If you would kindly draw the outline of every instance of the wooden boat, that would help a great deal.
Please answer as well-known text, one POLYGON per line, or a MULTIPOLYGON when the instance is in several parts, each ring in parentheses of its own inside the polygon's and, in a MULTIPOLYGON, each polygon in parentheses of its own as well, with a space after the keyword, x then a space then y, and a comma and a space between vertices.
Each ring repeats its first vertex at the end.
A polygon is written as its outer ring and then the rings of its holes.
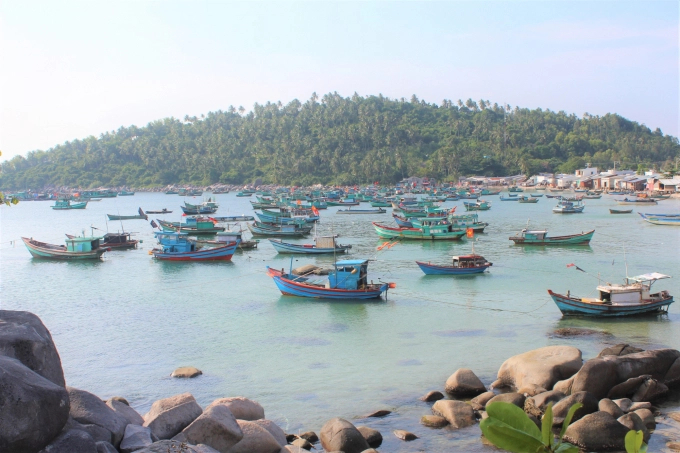
POLYGON ((507 189, 509 193, 516 192, 524 192, 523 189, 520 188, 516 186, 512 186, 514 187, 510 187, 507 189))
POLYGON ((102 237, 89 237, 81 236, 79 237, 67 237, 66 241, 66 245, 55 245, 37 241, 31 238, 26 238, 22 237, 22 240, 33 257, 43 259, 66 260, 84 260, 99 259, 109 248, 102 248, 100 242, 102 237))
POLYGON ((491 207, 491 203, 486 201, 480 200, 479 199, 476 203, 464 202, 464 204, 466 211, 482 211, 489 210, 491 207))
POLYGON ((410 222, 407 218, 397 215, 399 214, 393 213, 392 212, 392 217, 399 227, 412 228, 413 228, 413 225, 411 220, 410 222))
POLYGON ((519 203, 536 203, 539 201, 538 198, 530 197, 526 197, 522 196, 524 197, 519 197, 518 200, 519 203))
POLYGON ((642 213, 638 213, 642 218, 644 220, 650 223, 657 225, 667 225, 680 226, 680 214, 660 214, 642 213))
POLYGON ((158 219, 156 219, 164 232, 181 232, 195 235, 202 234, 214 234, 225 230, 225 227, 216 226, 216 221, 207 217, 191 216, 186 218, 186 223, 176 222, 170 222, 158 219))
MULTIPOLYGON (((121 250, 130 249, 136 248, 139 242, 138 240, 131 239, 131 233, 121 232, 123 233, 106 233, 101 239, 100 243, 100 247, 104 248, 121 250)), ((77 236, 66 234, 67 238, 72 239, 77 237, 77 236)))
POLYGON ((544 196, 544 194, 533 194, 533 193, 529 195, 534 198, 539 198, 544 196))
POLYGON ((178 195, 179 193, 178 191, 170 190, 165 192, 166 195, 178 195))
POLYGON ((448 222, 423 220, 420 228, 399 228, 392 227, 375 222, 372 223, 378 235, 382 238, 391 239, 414 240, 460 240, 466 234, 466 230, 454 229, 452 225, 448 222))
POLYGON ((517 201, 520 199, 517 197, 510 197, 506 198, 506 197, 501 196, 499 197, 501 201, 517 201))
POLYGON ((584 197, 582 198, 587 199, 598 199, 602 198, 602 195, 598 194, 595 195, 587 194, 582 196, 584 197))
MULTIPOLYGON (((187 215, 192 215, 211 214, 217 211, 218 207, 202 206, 191 207, 185 206, 181 206, 183 213, 187 215)), ((188 206, 194 206, 193 204, 188 206)))
POLYGON ((134 215, 117 215, 107 214, 108 219, 111 220, 130 220, 137 219, 148 220, 148 217, 140 207, 138 211, 138 214, 134 215))
POLYGON ((253 221, 255 218, 252 216, 241 215, 239 216, 230 216, 212 217, 216 220, 220 222, 234 222, 249 221, 253 221))
POLYGON ((346 260, 336 262, 327 279, 318 281, 304 276, 296 276, 281 270, 277 270, 267 267, 267 274, 272 278, 282 294, 286 295, 315 298, 336 299, 369 299, 378 298, 390 288, 397 287, 394 283, 381 282, 377 284, 369 283, 367 272, 368 260, 346 260))
POLYGON ((643 204, 648 205, 654 205, 658 204, 656 200, 651 198, 641 198, 631 199, 625 198, 622 200, 616 200, 619 205, 643 204))
POLYGON ((247 224, 248 228, 254 236, 288 237, 303 237, 310 234, 310 230, 302 230, 293 225, 277 225, 277 226, 254 223, 252 224, 247 224))
POLYGON ((377 209, 353 209, 349 208, 349 209, 336 211, 336 214, 383 214, 387 212, 386 210, 381 208, 377 209))
POLYGON ((225 231, 216 233, 215 240, 201 239, 188 239, 199 247, 216 247, 223 246, 229 243, 238 241, 237 250, 245 250, 257 248, 260 240, 242 240, 242 231, 230 231, 225 231))
POLYGON ((471 254, 473 255, 453 256, 452 261, 452 265, 439 265, 417 261, 415 262, 426 275, 466 275, 482 273, 488 269, 492 264, 483 257, 479 255, 471 254))
POLYGON ((392 206, 391 202, 387 201, 382 201, 374 200, 370 202, 371 207, 377 207, 381 208, 386 207, 390 207, 392 206))
POLYGON ((632 213, 633 210, 631 209, 627 210, 623 210, 609 209, 610 214, 628 214, 632 213))
POLYGON ((572 213, 582 213, 585 207, 580 200, 570 201, 560 200, 557 206, 552 209, 553 213, 569 214, 572 213))
POLYGON ((83 209, 85 209, 89 201, 80 202, 76 203, 71 203, 70 200, 60 199, 55 202, 55 205, 52 206, 52 209, 57 210, 83 209))
POLYGON ((230 261, 238 245, 238 241, 229 242, 222 246, 211 248, 204 248, 200 249, 188 239, 188 234, 179 232, 154 232, 159 243, 158 247, 151 250, 153 257, 160 260, 171 261, 230 261))
POLYGON ((238 192, 236 195, 236 197, 250 197, 254 194, 250 192, 238 192))
POLYGON ((163 210, 150 210, 146 211, 146 214, 169 214, 173 212, 173 211, 168 210, 165 208, 161 209, 163 210))
POLYGON ((597 286, 598 298, 573 297, 568 290, 566 295, 558 294, 549 289, 548 292, 564 316, 572 315, 610 317, 638 315, 652 313, 667 312, 669 307, 674 301, 673 297, 666 291, 661 291, 657 293, 651 293, 651 286, 658 280, 669 278, 669 276, 657 273, 650 273, 634 277, 626 278, 623 285, 615 285, 608 283, 604 285, 597 286))
POLYGON ((118 193, 118 196, 131 196, 135 195, 135 192, 131 191, 122 191, 118 193))
POLYGON ((336 201, 327 200, 327 205, 330 206, 357 206, 361 203, 360 202, 353 199, 346 199, 342 200, 336 201))
POLYGON ((508 239, 519 245, 588 245, 594 234, 595 230, 579 234, 563 236, 548 237, 547 230, 533 230, 523 229, 518 236, 513 236, 508 239))
POLYGON ((352 246, 337 244, 334 237, 317 237, 314 244, 298 244, 286 243, 278 239, 269 239, 270 242, 274 247, 278 253, 305 254, 318 254, 341 253, 347 253, 352 246))

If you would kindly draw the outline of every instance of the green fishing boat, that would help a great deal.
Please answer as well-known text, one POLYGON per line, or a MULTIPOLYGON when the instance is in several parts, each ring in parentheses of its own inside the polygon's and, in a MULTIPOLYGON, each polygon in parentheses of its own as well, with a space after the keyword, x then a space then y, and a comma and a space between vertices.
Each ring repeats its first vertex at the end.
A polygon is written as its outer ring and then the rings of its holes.
POLYGON ((377 222, 372 222, 377 233, 381 238, 390 239, 413 240, 459 240, 466 235, 466 230, 456 229, 448 222, 422 220, 420 228, 409 228, 393 227, 381 224, 377 222))
POLYGON ((595 230, 578 234, 564 236, 548 237, 547 230, 529 230, 525 228, 520 233, 518 236, 510 237, 509 240, 512 240, 515 244, 522 245, 588 245, 594 234, 595 230))

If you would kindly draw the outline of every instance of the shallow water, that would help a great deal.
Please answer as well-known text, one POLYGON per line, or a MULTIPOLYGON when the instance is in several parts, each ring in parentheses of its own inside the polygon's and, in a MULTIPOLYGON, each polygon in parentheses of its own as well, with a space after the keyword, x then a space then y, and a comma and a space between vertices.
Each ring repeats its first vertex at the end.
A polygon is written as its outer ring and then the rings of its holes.
MULTIPOLYGON (((91 202, 85 210, 53 211, 50 202, 25 202, 0 210, 1 308, 36 312, 51 331, 60 353, 68 384, 106 397, 124 395, 143 414, 155 400, 188 390, 205 406, 217 397, 243 395, 261 402, 268 416, 288 432, 318 430, 327 419, 338 415, 350 419, 383 407, 396 412, 383 420, 354 421, 380 429, 385 438, 384 451, 438 451, 452 438, 468 451, 489 450, 481 445, 478 426, 462 430, 430 430, 417 424, 420 416, 429 413, 429 406, 416 400, 428 390, 442 389, 446 378, 459 367, 471 368, 487 384, 491 383, 500 364, 511 355, 547 345, 568 344, 580 348, 588 359, 606 345, 624 342, 643 347, 680 347, 680 305, 675 304, 667 315, 615 320, 563 319, 545 290, 583 295, 594 294, 598 272, 605 281, 620 282, 626 274, 624 255, 627 259, 629 276, 654 271, 675 276, 655 284, 680 298, 680 228, 649 225, 636 215, 610 215, 607 209, 617 207, 612 197, 586 201, 585 213, 573 215, 551 214, 555 201, 544 197, 536 204, 519 204, 488 197, 494 207, 478 216, 491 225, 479 236, 474 250, 494 263, 489 273, 470 277, 424 276, 414 261, 450 262, 450 255, 470 253, 471 242, 408 242, 377 252, 380 242, 369 221, 391 222, 390 214, 346 216, 335 215, 336 207, 321 212, 320 232, 340 233, 339 242, 353 244, 350 257, 377 259, 369 265, 369 279, 397 282, 385 299, 373 302, 330 302, 282 296, 265 272, 265 266, 289 268, 290 255, 278 255, 265 239, 256 250, 236 253, 231 263, 170 263, 154 261, 148 253, 154 243, 151 226, 142 220, 124 221, 125 229, 144 241, 138 250, 105 253, 103 262, 67 263, 34 260, 19 239, 22 235, 51 243, 63 243, 64 233, 78 234, 92 226, 106 230, 105 214, 134 214, 139 206, 146 210, 168 208, 175 212, 157 218, 180 220, 182 196, 139 192, 134 196, 91 202), (515 247, 507 238, 526 226, 528 218, 532 227, 547 228, 552 236, 596 229, 590 247, 515 247), (552 333, 563 326, 601 330, 602 334, 564 339, 552 333), (170 379, 171 370, 184 365, 198 366, 205 374, 194 380, 170 379), (425 438, 406 444, 387 433, 396 428, 408 429, 425 438), (593 276, 565 266, 573 262, 593 276)), ((252 213, 248 198, 217 194, 220 216, 252 213)), ((680 212, 680 200, 665 200, 643 212, 680 212)), ((296 257, 293 266, 311 263, 331 265, 333 257, 296 257)), ((121 222, 108 222, 109 231, 120 230, 121 222)), ((446 202, 446 206, 458 206, 463 211, 462 202, 446 202)))

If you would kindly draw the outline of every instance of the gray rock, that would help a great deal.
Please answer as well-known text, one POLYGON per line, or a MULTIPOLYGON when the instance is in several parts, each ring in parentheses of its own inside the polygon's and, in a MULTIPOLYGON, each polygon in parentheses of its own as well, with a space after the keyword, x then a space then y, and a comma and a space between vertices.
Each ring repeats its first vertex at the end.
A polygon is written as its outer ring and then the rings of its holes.
POLYGON ((100 442, 96 442, 96 449, 97 453, 118 453, 118 451, 110 442, 98 441, 100 442))
POLYGON ((631 397, 635 393, 642 383, 652 377, 649 375, 644 375, 642 376, 634 377, 627 380, 621 383, 616 385, 609 390, 607 397, 613 400, 615 399, 631 397))
POLYGON ((488 391, 477 396, 471 399, 470 403, 474 410, 483 410, 488 402, 491 399, 497 395, 494 392, 488 391))
POLYGON ((648 409, 637 409, 634 413, 639 416, 642 421, 648 429, 652 430, 656 428, 656 422, 653 413, 648 409))
POLYGON ((631 399, 634 402, 648 402, 657 400, 668 393, 669 389, 666 385, 652 378, 648 378, 640 385, 634 394, 631 399))
POLYGON ((125 430, 124 436, 120 446, 120 453, 130 453, 148 447, 154 443, 151 437, 151 432, 150 428, 134 424, 128 424, 125 430))
POLYGON ((642 420, 638 415, 633 412, 631 412, 618 418, 617 421, 628 428, 630 430, 639 431, 643 431, 643 438, 645 442, 649 441, 650 434, 649 431, 642 420))
POLYGON ((60 358, 49 331, 38 317, 32 313, 23 311, 0 310, 0 355, 15 358, 37 374, 64 388, 65 384, 60 358))
POLYGON ((70 387, 66 387, 69 395, 70 403, 70 415, 77 421, 83 424, 94 424, 104 428, 111 432, 112 436, 112 444, 117 447, 120 443, 123 437, 127 424, 127 420, 122 416, 115 412, 98 397, 86 391, 70 387))
POLYGON ((300 438, 307 440, 312 443, 315 443, 319 441, 319 438, 315 432, 311 431, 307 432, 306 432, 299 435, 300 438))
POLYGON ((380 432, 376 430, 366 426, 360 426, 356 428, 361 434, 371 448, 377 448, 382 444, 383 438, 380 432))
POLYGON ((513 404, 523 409, 526 398, 523 394, 517 393, 503 393, 495 396, 488 401, 486 405, 496 402, 504 402, 513 404))
POLYGON ((623 411, 618 405, 608 398, 603 398, 605 399, 600 400, 598 404, 598 410, 601 411, 606 412, 610 414, 615 418, 619 418, 624 415, 623 411))
POLYGON ((112 397, 106 402, 111 401, 117 401, 122 403, 128 406, 130 406, 129 402, 123 397, 117 396, 113 396, 115 397, 112 397))
POLYGON ((430 402, 436 401, 444 398, 444 396, 441 392, 437 391, 431 391, 427 393, 427 394, 420 398, 421 401, 430 402))
POLYGON ((598 355, 597 357, 612 356, 622 356, 630 354, 635 353, 643 352, 643 349, 638 348, 631 346, 627 344, 619 344, 614 346, 603 349, 598 355))
POLYGON ((19 453, 36 451, 44 447, 61 432, 68 419, 69 403, 68 395, 65 389, 31 370, 18 360, 8 357, 0 356, 0 451, 7 453, 19 453))
POLYGON ((598 401, 595 396, 587 392, 578 392, 564 398, 553 406, 553 420, 555 426, 561 426, 571 406, 577 403, 581 403, 584 405, 575 412, 572 418, 572 423, 587 415, 598 411, 598 401))
POLYGON ((63 429, 63 431, 73 430, 72 429, 85 431, 87 433, 92 437, 95 442, 99 442, 101 441, 109 443, 112 441, 112 435, 110 431, 100 426, 92 424, 82 424, 69 416, 68 420, 66 424, 63 429))
POLYGON ((371 413, 367 414, 360 418, 379 418, 384 417, 392 413, 391 412, 390 410, 381 409, 383 410, 378 410, 371 413))
POLYGON ((432 428, 441 428, 448 425, 449 423, 444 417, 435 415, 425 415, 421 417, 420 423, 426 426, 432 428))
MULTIPOLYGON (((287 445, 283 447, 282 448, 280 452, 281 453, 305 453, 309 450, 298 445, 287 445)), ((305 442, 307 442, 302 439, 298 439, 300 441, 305 442)), ((310 450, 313 446, 308 443, 308 444, 310 446, 310 450)))
POLYGON ((273 421, 264 419, 254 420, 253 422, 266 429, 277 441, 281 446, 285 446, 288 443, 286 439, 286 435, 284 431, 277 425, 273 421))
POLYGON ((485 386, 472 370, 463 368, 464 369, 459 369, 448 378, 445 385, 445 391, 450 394, 464 396, 475 396, 487 391, 485 386))
POLYGON ((527 385, 517 390, 517 392, 526 396, 534 396, 547 391, 548 390, 544 388, 536 385, 527 385))
POLYGON ((677 358, 671 366, 665 375, 663 381, 664 384, 668 386, 674 386, 680 383, 680 358, 677 358))
POLYGON ((186 393, 177 395, 154 402, 149 412, 144 415, 144 426, 151 428, 151 432, 159 439, 170 439, 192 423, 203 411, 194 398, 190 393, 186 393))
POLYGON ((511 357, 502 364, 498 372, 498 379, 491 386, 495 388, 504 387, 515 389, 534 386, 551 390, 556 382, 571 377, 582 367, 582 358, 581 351, 571 346, 548 346, 511 357))
POLYGON ((117 400, 109 399, 105 404, 112 409, 116 413, 120 415, 125 418, 128 424, 142 425, 144 424, 144 420, 140 414, 128 405, 125 404, 117 400))
POLYGON ((265 418, 264 410, 260 404, 256 402, 243 397, 234 397, 230 398, 223 398, 215 400, 210 406, 219 405, 224 405, 229 409, 236 419, 251 421, 265 418))
POLYGON ((298 447, 306 450, 310 450, 313 448, 313 444, 306 440, 301 438, 299 438, 294 440, 291 444, 298 447))
POLYGON ((233 415, 226 406, 220 405, 210 406, 189 425, 181 432, 190 444, 205 444, 221 452, 225 453, 242 440, 244 435, 239 425, 233 415))
MULTIPOLYGON (((228 450, 228 453, 278 453, 282 448, 273 436, 265 429, 252 421, 238 420, 238 424, 242 432, 243 436, 241 440, 228 450)), ((219 450, 223 453, 227 453, 226 450, 219 450)))
POLYGON ((623 412, 625 413, 629 412, 630 408, 631 408, 633 403, 630 399, 626 398, 621 398, 619 399, 614 399, 613 401, 616 405, 620 407, 623 412))
POLYGON ((370 447, 362 435, 353 424, 346 420, 339 418, 333 418, 326 423, 321 430, 320 435, 321 444, 326 451, 342 451, 346 453, 360 453, 370 447))
POLYGON ((649 402, 636 402, 631 405, 629 411, 635 411, 639 409, 647 409, 652 410, 652 404, 649 402))
POLYGON ((575 376, 573 376, 569 378, 564 380, 558 381, 553 387, 553 391, 558 391, 564 394, 564 395, 568 395, 571 394, 571 390, 573 385, 574 377, 575 376))
POLYGON ((579 447, 583 450, 590 451, 621 451, 625 450, 625 444, 624 440, 627 433, 628 429, 620 423, 609 413, 599 411, 588 415, 569 425, 565 433, 563 440, 579 447))
POLYGON ((134 453, 204 453, 205 449, 202 447, 191 445, 173 440, 162 440, 134 453))
POLYGON ((79 430, 69 430, 63 432, 45 447, 40 453, 97 453, 97 447, 95 441, 86 432, 79 430))
POLYGON ((538 418, 542 417, 547 406, 551 403, 555 403, 566 397, 565 394, 557 390, 550 390, 528 398, 525 400, 524 407, 525 412, 538 418))
POLYGON ((180 367, 172 372, 171 377, 178 378, 193 378, 203 374, 202 371, 194 367, 180 367))
POLYGON ((201 444, 199 444, 192 447, 195 453, 220 453, 219 451, 207 445, 201 444))
POLYGON ((405 441, 411 441, 419 438, 418 437, 418 436, 408 431, 404 430, 399 430, 399 429, 393 431, 394 435, 398 438, 405 441))
POLYGON ((440 400, 435 403, 432 408, 433 415, 438 415, 443 417, 451 424, 453 428, 463 428, 475 424, 476 422, 475 414, 473 408, 469 405, 461 401, 451 400, 440 400))

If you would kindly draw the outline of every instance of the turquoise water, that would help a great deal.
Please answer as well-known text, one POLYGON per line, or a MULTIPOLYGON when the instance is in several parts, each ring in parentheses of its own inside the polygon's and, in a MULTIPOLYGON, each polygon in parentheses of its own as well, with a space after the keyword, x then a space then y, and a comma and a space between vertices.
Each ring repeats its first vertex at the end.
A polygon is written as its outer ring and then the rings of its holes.
MULTIPOLYGON (((382 421, 354 421, 380 429, 386 439, 383 451, 432 451, 456 438, 470 451, 485 450, 479 441, 479 429, 431 431, 418 425, 420 416, 429 412, 429 406, 416 400, 428 390, 441 389, 447 377, 461 366, 473 369, 487 385, 493 381, 498 368, 508 356, 546 345, 567 344, 579 347, 589 359, 606 345, 624 342, 644 347, 680 347, 680 304, 673 305, 667 315, 617 320, 563 319, 545 290, 583 295, 594 294, 598 272, 606 281, 619 282, 626 275, 624 252, 630 276, 654 270, 675 277, 655 284, 680 298, 680 228, 649 225, 635 215, 609 215, 608 208, 617 208, 612 196, 587 201, 584 215, 552 215, 553 200, 541 198, 538 204, 519 204, 488 197, 494 207, 478 215, 491 225, 479 236, 474 250, 494 263, 489 273, 471 277, 424 276, 414 261, 450 262, 450 255, 470 253, 471 241, 402 243, 377 253, 376 247, 381 244, 370 223, 371 219, 392 223, 390 215, 335 216, 336 207, 321 212, 320 232, 340 233, 340 242, 353 244, 350 257, 375 258, 369 267, 369 279, 397 282, 386 298, 375 302, 328 302, 282 296, 265 273, 265 265, 289 268, 290 256, 278 255, 265 239, 257 250, 235 254, 231 263, 167 263, 154 261, 148 253, 154 243, 151 226, 142 220, 124 221, 125 229, 144 241, 138 250, 105 253, 103 262, 67 263, 34 260, 19 239, 22 235, 51 243, 63 243, 64 233, 78 234, 92 226, 106 230, 105 214, 134 214, 138 208, 175 210, 161 219, 180 220, 182 197, 140 192, 134 196, 91 202, 85 211, 53 211, 49 202, 24 202, 10 208, 0 208, 2 309, 27 310, 38 314, 51 331, 61 356, 67 383, 105 397, 123 395, 143 414, 156 399, 189 390, 203 406, 218 397, 243 395, 258 400, 285 431, 318 430, 327 419, 336 416, 351 418, 385 407, 396 412, 382 421), (526 225, 529 218, 531 227, 546 228, 553 236, 596 229, 590 247, 520 247, 507 239, 526 225), (604 332, 600 335, 563 339, 552 334, 560 327, 584 327, 604 332), (197 366, 205 375, 193 380, 174 380, 168 376, 177 366, 197 366), (408 445, 387 434, 395 428, 409 429, 424 438, 408 445), (596 277, 565 267, 572 262, 596 277)), ((227 194, 215 196, 221 205, 216 215, 252 214, 248 198, 227 194)), ((642 209, 646 212, 680 212, 680 199, 642 209)), ((332 263, 332 257, 297 257, 293 265, 332 263)), ((108 222, 109 231, 119 231, 121 222, 108 222)), ((446 202, 446 206, 458 206, 463 211, 462 202, 446 202)))

